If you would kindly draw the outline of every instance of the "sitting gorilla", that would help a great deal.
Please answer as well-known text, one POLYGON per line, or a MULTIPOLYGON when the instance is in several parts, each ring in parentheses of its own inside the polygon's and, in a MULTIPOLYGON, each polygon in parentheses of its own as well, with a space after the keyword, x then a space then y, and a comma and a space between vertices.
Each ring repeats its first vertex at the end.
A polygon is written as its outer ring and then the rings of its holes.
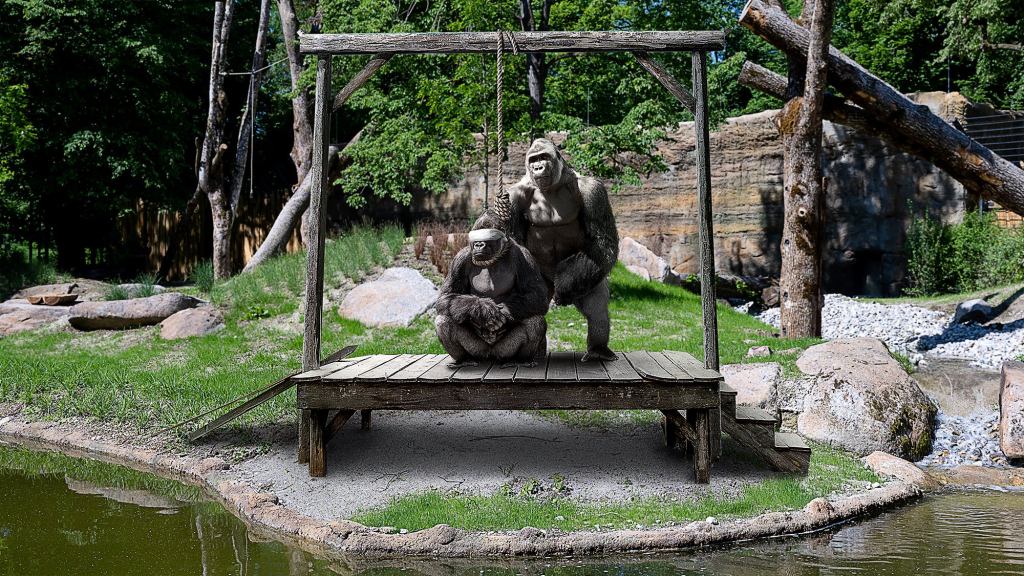
POLYGON ((587 351, 581 360, 616 360, 616 355, 609 349, 610 321, 608 308, 610 295, 607 276, 617 260, 618 240, 616 226, 606 190, 600 180, 579 175, 566 163, 553 143, 545 139, 536 139, 526 154, 526 175, 509 190, 509 237, 527 248, 539 265, 551 297, 560 305, 574 305, 588 322, 587 351))
POLYGON ((544 316, 548 308, 548 294, 544 280, 530 254, 507 238, 498 219, 488 212, 475 225, 469 236, 469 245, 455 256, 436 305, 437 315, 435 322, 437 334, 443 346, 455 361, 451 366, 474 365, 476 360, 491 359, 507 364, 515 363, 532 364, 537 356, 546 352, 546 323, 544 316))

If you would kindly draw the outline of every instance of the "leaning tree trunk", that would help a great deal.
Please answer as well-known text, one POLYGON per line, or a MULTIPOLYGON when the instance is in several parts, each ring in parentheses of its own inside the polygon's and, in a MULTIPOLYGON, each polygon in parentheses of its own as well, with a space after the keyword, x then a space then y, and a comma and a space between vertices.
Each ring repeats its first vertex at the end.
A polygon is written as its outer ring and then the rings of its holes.
MULTIPOLYGON (((1024 216, 1024 171, 975 141, 934 114, 924 105, 915 104, 895 89, 834 48, 830 48, 827 60, 829 82, 838 89, 851 101, 862 108, 865 114, 886 131, 916 150, 915 154, 930 161, 963 184, 969 191, 994 200, 1009 210, 1024 216)), ((806 58, 811 35, 806 29, 794 22, 784 12, 770 7, 760 0, 749 0, 739 21, 756 34, 793 57, 806 58)))
POLYGON ((784 221, 782 241, 782 264, 780 283, 781 332, 784 337, 820 337, 822 297, 821 284, 824 187, 821 166, 822 110, 827 77, 826 57, 831 35, 833 8, 832 0, 807 1, 803 18, 812 18, 810 56, 806 63, 806 71, 796 79, 791 78, 789 84, 791 91, 803 83, 802 97, 791 98, 780 113, 778 122, 784 146, 784 221))
MULTIPOLYGON (((527 53, 527 72, 528 92, 530 100, 530 118, 535 122, 539 121, 543 110, 543 103, 548 67, 545 53, 527 53)), ((543 0, 541 16, 539 23, 535 19, 530 0, 520 0, 521 14, 519 18, 522 30, 526 32, 537 31, 545 31, 549 29, 550 9, 552 0, 543 0)))

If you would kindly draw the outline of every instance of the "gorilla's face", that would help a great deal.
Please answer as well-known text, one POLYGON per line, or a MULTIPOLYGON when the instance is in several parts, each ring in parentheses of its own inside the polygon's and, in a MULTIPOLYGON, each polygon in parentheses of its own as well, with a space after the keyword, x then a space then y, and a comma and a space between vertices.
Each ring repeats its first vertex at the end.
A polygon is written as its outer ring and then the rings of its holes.
POLYGON ((545 150, 528 156, 527 161, 528 174, 535 185, 543 192, 549 189, 559 181, 561 174, 561 163, 556 155, 549 151, 545 150))
POLYGON ((503 239, 494 239, 490 240, 479 240, 472 243, 472 258, 475 263, 487 263, 492 261, 501 253, 505 240, 503 239))

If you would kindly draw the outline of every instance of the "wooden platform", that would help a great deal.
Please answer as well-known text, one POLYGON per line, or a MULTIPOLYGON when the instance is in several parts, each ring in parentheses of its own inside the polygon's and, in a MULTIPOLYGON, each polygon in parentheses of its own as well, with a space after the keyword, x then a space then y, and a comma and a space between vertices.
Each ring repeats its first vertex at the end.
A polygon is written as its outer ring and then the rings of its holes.
POLYGON ((670 412, 687 411, 687 416, 681 416, 694 451, 695 476, 698 482, 709 482, 713 428, 710 415, 719 410, 721 374, 705 368, 690 355, 679 352, 640 352, 619 353, 616 361, 582 363, 580 352, 554 352, 534 367, 505 366, 491 362, 457 368, 448 367, 452 360, 449 355, 375 355, 346 359, 295 376, 299 408, 310 412, 310 439, 308 454, 311 476, 325 475, 326 469, 323 453, 327 442, 356 411, 361 411, 367 428, 371 410, 630 409, 654 409, 670 412))

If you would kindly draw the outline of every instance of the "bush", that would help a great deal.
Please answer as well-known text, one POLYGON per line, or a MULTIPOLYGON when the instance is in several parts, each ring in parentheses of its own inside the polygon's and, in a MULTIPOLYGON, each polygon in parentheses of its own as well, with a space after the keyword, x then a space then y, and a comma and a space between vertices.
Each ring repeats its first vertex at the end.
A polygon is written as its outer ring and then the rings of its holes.
POLYGON ((908 231, 906 248, 908 257, 908 285, 905 292, 912 296, 925 296, 945 293, 970 292, 989 287, 1005 285, 1024 281, 1024 228, 1014 230, 1002 228, 997 225, 991 213, 970 212, 960 224, 947 225, 928 215, 913 221, 908 231))
POLYGON ((205 260, 196 265, 191 274, 190 277, 196 289, 205 294, 209 294, 213 289, 215 282, 214 269, 211 261, 205 260))

